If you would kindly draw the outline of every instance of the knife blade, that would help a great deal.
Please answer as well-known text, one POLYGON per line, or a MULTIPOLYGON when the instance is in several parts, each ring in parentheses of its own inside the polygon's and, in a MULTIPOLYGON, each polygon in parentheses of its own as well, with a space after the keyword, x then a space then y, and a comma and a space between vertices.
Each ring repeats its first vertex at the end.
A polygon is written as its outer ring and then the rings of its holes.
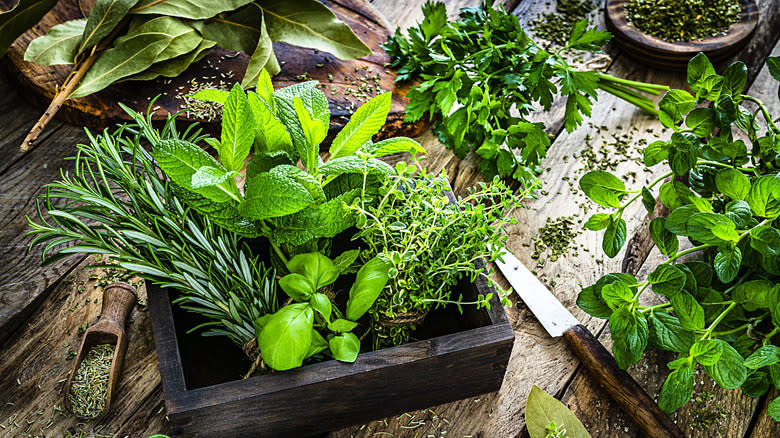
POLYGON ((637 382, 625 371, 619 368, 614 358, 603 346, 566 308, 514 255, 504 248, 499 259, 494 261, 512 287, 550 335, 554 337, 564 336, 569 346, 590 373, 629 417, 652 438, 683 438, 684 434, 657 405, 637 382))

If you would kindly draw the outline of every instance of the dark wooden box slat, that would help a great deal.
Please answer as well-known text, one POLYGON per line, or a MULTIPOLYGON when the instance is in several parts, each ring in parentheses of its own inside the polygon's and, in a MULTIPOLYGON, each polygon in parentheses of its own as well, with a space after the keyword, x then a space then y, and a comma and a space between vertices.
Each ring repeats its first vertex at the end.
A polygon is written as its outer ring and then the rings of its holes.
POLYGON ((149 305, 168 415, 173 435, 187 437, 283 437, 305 436, 490 392, 500 389, 513 344, 513 332, 494 290, 481 276, 471 288, 484 295, 493 292, 490 308, 465 312, 476 328, 377 351, 360 354, 353 365, 332 360, 309 365, 297 369, 196 388, 188 389, 169 291, 149 285, 149 305))

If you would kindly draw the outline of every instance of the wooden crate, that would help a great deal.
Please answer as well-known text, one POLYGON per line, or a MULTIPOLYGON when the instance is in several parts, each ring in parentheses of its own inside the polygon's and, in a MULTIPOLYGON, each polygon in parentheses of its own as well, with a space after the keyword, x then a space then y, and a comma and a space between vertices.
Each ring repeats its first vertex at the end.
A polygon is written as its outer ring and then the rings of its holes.
MULTIPOLYGON (((197 333, 185 334, 192 325, 182 321, 193 316, 171 305, 170 291, 149 286, 149 304, 168 417, 173 435, 188 437, 283 437, 306 436, 498 390, 501 385, 513 345, 514 334, 501 305, 494 293, 490 310, 465 306, 462 316, 454 309, 432 312, 417 333, 424 339, 400 346, 360 354, 355 363, 349 364, 331 360, 287 371, 258 376, 243 380, 238 376, 250 366, 242 352, 225 339, 204 337, 197 333)), ((495 292, 481 276, 475 284, 462 282, 459 286, 466 297, 495 292)))

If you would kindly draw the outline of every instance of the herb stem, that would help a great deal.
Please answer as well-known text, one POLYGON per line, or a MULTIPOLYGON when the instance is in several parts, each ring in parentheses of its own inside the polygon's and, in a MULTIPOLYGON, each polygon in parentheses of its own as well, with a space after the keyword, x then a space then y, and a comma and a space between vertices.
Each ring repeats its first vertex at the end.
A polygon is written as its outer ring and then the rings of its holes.
POLYGON ((644 313, 649 311, 651 312, 658 309, 663 309, 671 306, 670 302, 660 304, 651 306, 637 306, 637 310, 638 308, 640 313, 644 313))
POLYGON ((764 116, 764 117, 768 124, 771 128, 776 134, 780 134, 780 129, 774 123, 765 104, 760 100, 754 97, 747 95, 742 94, 741 97, 746 100, 756 103, 764 116))
POLYGON ((730 313, 732 309, 736 307, 737 303, 733 300, 729 305, 712 323, 704 332, 701 339, 708 339, 712 337, 712 333, 719 323, 730 313))
POLYGON ((672 257, 668 258, 670 259, 663 263, 666 264, 671 264, 671 262, 675 260, 688 254, 703 250, 714 246, 716 245, 711 244, 703 244, 698 246, 690 248, 676 254, 672 257))
POLYGON ((599 82, 598 87, 603 90, 632 104, 643 109, 653 115, 657 115, 658 113, 653 103, 648 98, 628 89, 616 86, 609 85, 605 83, 599 82))
POLYGON ((597 76, 599 79, 624 85, 632 88, 641 90, 654 95, 660 95, 660 91, 667 91, 670 89, 667 85, 639 82, 617 77, 605 73, 597 72, 597 76))
POLYGON ((735 169, 747 173, 751 174, 755 171, 755 167, 736 167, 725 163, 714 161, 699 159, 697 161, 697 165, 701 165, 701 164, 724 168, 735 169))

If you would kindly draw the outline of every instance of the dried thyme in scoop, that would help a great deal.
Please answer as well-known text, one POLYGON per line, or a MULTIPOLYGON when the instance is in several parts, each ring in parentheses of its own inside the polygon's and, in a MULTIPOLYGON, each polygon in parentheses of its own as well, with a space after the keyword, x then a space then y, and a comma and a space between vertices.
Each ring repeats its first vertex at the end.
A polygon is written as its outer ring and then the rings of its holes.
POLYGON ((648 34, 670 42, 683 41, 691 41, 714 36, 727 30, 730 26, 738 21, 741 8, 739 0, 630 0, 626 7, 628 13, 627 18, 636 28, 648 34))
POLYGON ((110 370, 114 352, 114 346, 109 344, 101 344, 91 347, 79 365, 73 378, 69 395, 73 413, 84 418, 95 418, 105 409, 110 370))

